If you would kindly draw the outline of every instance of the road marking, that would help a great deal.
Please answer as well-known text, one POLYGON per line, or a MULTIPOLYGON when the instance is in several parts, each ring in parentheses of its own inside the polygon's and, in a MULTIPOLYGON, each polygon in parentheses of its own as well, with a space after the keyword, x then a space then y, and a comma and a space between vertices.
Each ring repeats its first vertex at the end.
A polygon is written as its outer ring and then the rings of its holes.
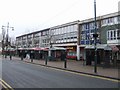
POLYGON ((9 90, 1 81, 0 84, 7 90, 9 90))
POLYGON ((115 82, 118 82, 119 84, 120 80, 116 80, 114 79, 108 78, 97 76, 85 74, 74 72, 65 70, 61 70, 61 69, 46 67, 48 68, 56 70, 62 71, 74 74, 83 76, 96 78, 100 79, 107 80, 115 82))
POLYGON ((4 81, 5 80, 0 79, 0 81, 3 87, 7 90, 15 90, 8 84, 4 81))
POLYGON ((43 66, 39 64, 28 62, 26 63, 30 64, 34 64, 39 65, 42 67, 50 69, 58 70, 64 72, 66 72, 78 75, 83 76, 96 78, 106 80, 115 82, 119 83, 120 81, 120 80, 117 80, 110 78, 103 77, 91 75, 79 73, 65 70, 59 69, 52 67, 43 66))

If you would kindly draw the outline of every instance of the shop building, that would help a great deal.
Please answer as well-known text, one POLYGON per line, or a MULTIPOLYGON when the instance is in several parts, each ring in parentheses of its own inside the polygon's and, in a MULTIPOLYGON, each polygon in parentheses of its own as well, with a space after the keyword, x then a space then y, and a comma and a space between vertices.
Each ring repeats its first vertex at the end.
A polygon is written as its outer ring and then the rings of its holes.
POLYGON ((67 58, 72 59, 77 59, 77 55, 79 54, 77 51, 77 44, 78 38, 79 34, 78 36, 79 26, 79 21, 74 21, 72 22, 71 22, 64 24, 56 26, 46 29, 42 30, 27 34, 16 37, 16 40, 17 48, 39 48, 37 47, 42 48, 48 48, 55 47, 66 48, 67 52, 67 58))
MULTIPOLYGON (((17 48, 44 48, 57 47, 66 48, 67 50, 67 58, 78 59, 76 60, 84 59, 85 61, 86 57, 86 53, 85 48, 90 46, 94 46, 94 40, 93 36, 95 28, 94 25, 94 18, 90 18, 92 19, 88 19, 80 21, 79 20, 56 26, 45 29, 30 33, 26 34, 16 37, 16 42, 17 48)), ((113 45, 119 49, 120 51, 120 31, 119 27, 120 19, 118 13, 118 12, 114 13, 113 13, 97 17, 97 32, 98 36, 97 41, 97 45, 101 45, 106 46, 102 44, 104 44, 113 45)), ((117 56, 120 56, 120 53, 118 53, 117 56)), ((119 60, 119 57, 118 58, 119 60)))
POLYGON ((51 38, 51 42, 53 46, 58 47, 56 46, 61 47, 63 47, 67 49, 67 58, 72 59, 77 59, 77 55, 79 54, 77 51, 77 44, 78 38, 79 34, 78 36, 79 26, 79 21, 75 21, 73 22, 72 22, 60 25, 53 27, 50 28, 50 34, 52 37, 51 38))
MULTIPOLYGON (((120 35, 119 22, 119 17, 118 12, 115 13, 113 13, 97 17, 97 32, 98 36, 97 41, 97 45, 103 48, 104 48, 104 46, 108 45, 113 46, 114 44, 114 48, 111 49, 117 48, 117 50, 120 49, 120 38, 119 40, 120 35)), ((87 53, 85 49, 86 47, 92 49, 89 47, 94 46, 94 40, 93 35, 95 31, 94 22, 94 18, 91 19, 85 20, 84 20, 79 23, 80 27, 79 35, 80 33, 79 44, 78 42, 79 46, 79 49, 78 47, 80 54, 79 58, 80 57, 82 56, 86 61, 86 55, 87 53)), ((120 56, 119 53, 118 51, 118 56, 120 56)), ((119 57, 118 58, 119 60, 119 57)))

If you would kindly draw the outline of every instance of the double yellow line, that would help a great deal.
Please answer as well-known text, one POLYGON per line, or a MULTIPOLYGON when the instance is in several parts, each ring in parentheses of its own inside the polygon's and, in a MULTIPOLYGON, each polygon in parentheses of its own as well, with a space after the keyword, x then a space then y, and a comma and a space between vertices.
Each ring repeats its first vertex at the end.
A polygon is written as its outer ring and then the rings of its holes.
POLYGON ((0 79, 0 83, 4 89, 5 88, 7 90, 14 90, 11 86, 4 81, 5 80, 0 79))

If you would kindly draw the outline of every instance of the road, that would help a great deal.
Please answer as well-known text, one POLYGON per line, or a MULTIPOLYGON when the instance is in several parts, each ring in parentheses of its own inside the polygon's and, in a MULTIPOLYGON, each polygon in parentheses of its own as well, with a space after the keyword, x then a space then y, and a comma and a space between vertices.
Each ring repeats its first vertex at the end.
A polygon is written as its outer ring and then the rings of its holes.
POLYGON ((56 69, 46 67, 38 65, 32 64, 17 60, 2 60, 2 79, 6 82, 13 88, 118 88, 118 82, 111 81, 103 79, 92 77, 81 75, 73 73, 67 72, 68 71, 63 71, 56 69))

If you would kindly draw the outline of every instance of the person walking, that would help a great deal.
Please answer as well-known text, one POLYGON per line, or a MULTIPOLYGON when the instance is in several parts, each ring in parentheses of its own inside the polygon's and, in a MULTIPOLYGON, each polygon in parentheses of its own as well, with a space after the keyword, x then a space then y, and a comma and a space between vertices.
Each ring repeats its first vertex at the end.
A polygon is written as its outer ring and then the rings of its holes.
POLYGON ((9 51, 10 56, 9 54, 10 57, 10 60, 12 60, 12 51, 9 51))
POLYGON ((31 51, 30 55, 31 61, 32 63, 33 61, 34 55, 34 51, 31 51))
POLYGON ((21 60, 23 60, 24 56, 23 50, 20 51, 21 56, 21 60))

